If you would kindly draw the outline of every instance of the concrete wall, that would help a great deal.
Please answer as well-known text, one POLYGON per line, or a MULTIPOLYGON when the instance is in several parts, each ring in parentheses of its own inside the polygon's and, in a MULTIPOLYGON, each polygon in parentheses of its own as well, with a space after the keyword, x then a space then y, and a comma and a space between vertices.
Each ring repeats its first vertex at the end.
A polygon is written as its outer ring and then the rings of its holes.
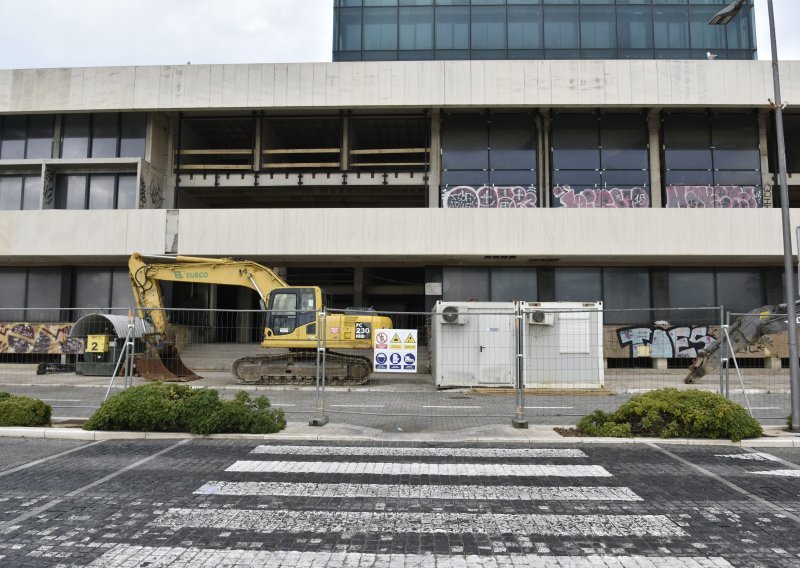
MULTIPOLYGON (((68 262, 124 261, 131 252, 164 252, 178 230, 177 252, 187 254, 243 257, 279 265, 317 262, 326 264, 380 262, 423 264, 480 263, 484 256, 514 256, 503 263, 532 265, 557 259, 573 264, 703 265, 707 263, 780 265, 782 258, 780 209, 749 209, 707 210, 690 209, 592 210, 568 209, 526 210, 371 209, 195 210, 186 209, 168 214, 178 217, 167 228, 167 210, 93 211, 22 211, 0 212, 0 257, 4 264, 61 264, 68 262)), ((800 211, 793 211, 792 226, 800 225, 800 211)))
MULTIPOLYGON (((612 60, 542 61, 460 61, 207 65, 0 70, 0 113, 136 110, 289 109, 319 108, 521 106, 550 107, 610 107, 628 105, 664 107, 764 107, 772 95, 771 63, 764 61, 612 60)), ((800 62, 782 62, 782 90, 784 101, 800 100, 800 62)))

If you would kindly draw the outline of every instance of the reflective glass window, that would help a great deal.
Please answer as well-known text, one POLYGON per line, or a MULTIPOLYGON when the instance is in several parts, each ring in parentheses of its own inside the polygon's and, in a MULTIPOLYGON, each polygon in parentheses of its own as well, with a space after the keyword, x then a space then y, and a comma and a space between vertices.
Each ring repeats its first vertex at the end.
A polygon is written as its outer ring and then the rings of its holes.
MULTIPOLYGON (((719 5, 713 5, 709 6, 692 6, 689 8, 690 12, 691 47, 695 49, 724 49, 726 46, 726 26, 718 25, 709 25, 708 22, 720 9, 719 5)), ((736 19, 741 18, 740 14, 736 19)))
POLYGON ((489 124, 490 128, 489 144, 489 167, 494 170, 500 169, 517 170, 536 168, 536 125, 533 115, 512 113, 508 114, 498 114, 491 115, 489 124))
POLYGON ((613 6, 585 6, 581 8, 580 15, 581 48, 586 49, 610 49, 616 47, 616 23, 615 10, 613 6))
MULTIPOLYGON (((705 307, 715 307, 715 286, 713 269, 691 269, 671 268, 668 272, 668 289, 669 303, 667 307, 674 308, 705 307)), ((676 317, 683 317, 684 321, 699 320, 705 316, 707 312, 693 312, 689 311, 683 316, 676 315, 676 317)))
POLYGON ((23 179, 19 176, 5 176, 0 178, 0 210, 20 210, 22 207, 22 193, 23 179))
POLYGON ((750 169, 755 170, 760 169, 760 154, 758 146, 759 139, 757 122, 755 117, 751 115, 733 114, 721 114, 712 117, 712 133, 713 161, 715 169, 738 170, 750 169))
POLYGON ((60 317, 61 298, 62 282, 62 268, 30 268, 28 275, 26 319, 37 321, 58 321, 60 317))
POLYGON ((555 293, 556 301, 598 301, 602 300, 601 284, 601 270, 593 268, 555 268, 555 293))
POLYGON ((56 185, 57 203, 59 209, 86 209, 86 176, 82 175, 58 175, 56 179, 56 185))
POLYGON ((363 50, 392 50, 397 49, 397 10, 393 8, 365 8, 363 15, 363 50))
POLYGON ((578 6, 544 6, 544 24, 545 46, 549 50, 568 49, 578 49, 580 36, 578 10, 578 6))
POLYGON ((459 267, 445 267, 443 270, 443 301, 489 301, 490 297, 490 289, 489 268, 459 267))
POLYGON ((566 113, 556 115, 552 119, 551 131, 553 151, 553 169, 559 169, 600 170, 598 119, 594 114, 566 113))
POLYGON ((118 113, 102 113, 100 114, 94 114, 92 118, 92 134, 91 157, 96 158, 102 158, 117 157, 118 123, 118 113))
POLYGON ((136 194, 137 184, 135 175, 118 175, 117 202, 116 209, 136 209, 136 194))
POLYGON ((483 7, 473 7, 471 17, 471 46, 473 50, 477 49, 482 50, 503 49, 506 47, 505 42, 506 20, 505 7, 499 6, 485 6, 483 7))
POLYGON ((632 6, 617 6, 617 29, 618 47, 621 49, 648 49, 654 47, 653 36, 653 19, 652 7, 648 6, 643 6, 636 5, 632 6))
POLYGON ((538 301, 537 278, 537 270, 533 268, 499 267, 493 267, 490 271, 490 301, 500 302, 507 301, 538 301))
POLYGON ((339 24, 338 28, 339 34, 339 39, 338 44, 340 50, 345 51, 361 50, 361 8, 343 8, 339 10, 339 24))
POLYGON ((79 308, 73 317, 78 318, 101 309, 106 309, 110 307, 111 278, 111 271, 106 268, 76 268, 75 273, 73 292, 73 307, 79 308))
POLYGON ((695 170, 712 168, 710 131, 707 116, 703 114, 670 114, 663 117, 664 155, 664 164, 667 169, 678 169, 695 170))
POLYGON ((399 49, 404 50, 429 50, 433 49, 433 8, 416 7, 399 9, 399 49))
POLYGON ((717 269, 716 280, 717 303, 725 308, 726 312, 745 313, 766 302, 763 276, 760 269, 717 269))
POLYGON ((654 43, 656 48, 679 49, 690 49, 689 19, 688 6, 664 6, 658 5, 654 7, 654 43))
MULTIPOLYGON (((508 49, 522 50, 533 49, 541 49, 543 45, 542 12, 542 8, 538 6, 508 6, 507 10, 508 18, 508 49)), ((527 59, 531 59, 534 57, 522 57, 527 59)))
POLYGON ((134 306, 134 301, 129 274, 127 268, 114 268, 112 271, 111 307, 118 309, 112 312, 123 314, 127 314, 127 309, 134 306))
POLYGON ((147 117, 146 113, 122 113, 121 118, 121 126, 120 157, 145 157, 145 150, 147 123, 147 117))
POLYGON ((114 194, 115 176, 111 175, 90 175, 89 192, 89 198, 88 209, 114 209, 114 194))
POLYGON ((26 125, 27 120, 25 115, 9 115, 2 118, 2 127, 0 143, 0 159, 23 159, 25 155, 26 125))
POLYGON ((91 115, 85 114, 71 114, 63 116, 61 150, 61 158, 84 158, 88 157, 90 122, 91 115))
POLYGON ((2 290, 2 294, 0 294, 0 316, 4 322, 24 321, 24 311, 21 309, 25 307, 26 299, 27 270, 23 268, 0 268, 0 290, 2 290))
POLYGON ((435 45, 437 50, 456 50, 469 48, 469 7, 450 6, 452 7, 437 7, 435 13, 435 45))
POLYGON ((38 176, 27 176, 23 178, 23 199, 22 208, 25 210, 35 210, 40 209, 41 196, 42 190, 41 178, 38 176))
MULTIPOLYGON (((727 33, 727 47, 729 50, 742 49, 753 49, 755 46, 755 34, 754 27, 753 6, 749 5, 743 6, 739 16, 735 18, 728 24, 724 27, 727 33)), ((742 59, 747 59, 751 58, 743 55, 742 59)))
POLYGON ((442 146, 443 150, 442 165, 443 169, 457 169, 484 170, 488 169, 488 150, 489 146, 487 116, 482 114, 449 114, 444 117, 442 128, 442 146))
POLYGON ((29 115, 28 133, 26 153, 26 158, 31 159, 46 159, 51 157, 52 151, 54 132, 54 116, 49 114, 44 115, 29 115))
POLYGON ((653 315, 648 311, 651 307, 650 282, 650 273, 648 268, 603 268, 603 293, 604 311, 603 318, 605 324, 622 324, 651 323, 653 315))

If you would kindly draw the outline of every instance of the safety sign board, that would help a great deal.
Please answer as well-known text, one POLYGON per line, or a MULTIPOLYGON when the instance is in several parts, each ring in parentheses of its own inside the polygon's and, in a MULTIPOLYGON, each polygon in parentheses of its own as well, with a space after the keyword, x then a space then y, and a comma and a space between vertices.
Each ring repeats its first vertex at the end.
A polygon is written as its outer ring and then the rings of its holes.
POLYGON ((417 345, 417 330, 385 329, 376 329, 374 335, 374 368, 376 372, 409 373, 416 373, 418 368, 417 345))

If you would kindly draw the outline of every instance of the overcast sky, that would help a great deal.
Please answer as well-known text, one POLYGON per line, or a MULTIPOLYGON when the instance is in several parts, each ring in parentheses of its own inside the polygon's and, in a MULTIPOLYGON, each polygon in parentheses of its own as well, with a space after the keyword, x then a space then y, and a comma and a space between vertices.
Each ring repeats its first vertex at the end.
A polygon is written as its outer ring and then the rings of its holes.
MULTIPOLYGON (((0 0, 0 69, 124 65, 302 62, 331 61, 333 0, 0 0)), ((781 59, 800 60, 800 0, 774 0, 777 24, 778 50, 781 59)), ((770 59, 766 0, 756 0, 759 59, 770 59)), ((730 0, 720 0, 721 7, 730 0)))

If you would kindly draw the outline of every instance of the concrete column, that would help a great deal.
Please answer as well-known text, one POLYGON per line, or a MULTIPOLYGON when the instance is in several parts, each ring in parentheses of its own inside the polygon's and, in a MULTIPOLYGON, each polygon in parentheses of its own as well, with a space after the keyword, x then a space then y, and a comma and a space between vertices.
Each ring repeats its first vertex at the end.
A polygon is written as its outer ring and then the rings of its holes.
POLYGON ((759 111, 758 117, 759 145, 761 174, 763 197, 763 207, 770 208, 774 207, 773 194, 773 187, 775 184, 775 179, 770 170, 768 151, 768 134, 767 130, 769 118, 769 111, 765 109, 759 111))
MULTIPOLYGON (((237 317, 236 341, 239 343, 249 343, 251 340, 251 330, 253 319, 253 312, 238 312, 237 317)), ((237 295, 237 309, 242 310, 251 310, 253 306, 249 303, 253 295, 248 288, 238 288, 237 295)))
POLYGON ((654 109, 648 113, 647 119, 649 139, 649 172, 651 203, 651 208, 660 208, 664 207, 662 196, 661 155, 661 141, 660 137, 661 129, 660 110, 654 109))
POLYGON ((354 276, 353 291, 353 307, 366 307, 364 273, 365 271, 363 267, 354 267, 353 272, 354 276))
POLYGON ((255 135, 254 146, 253 165, 253 169, 257 172, 261 170, 262 148, 262 129, 263 117, 259 115, 255 115, 255 135))
POLYGON ((55 115, 54 134, 53 143, 51 151, 51 158, 59 158, 60 156, 61 143, 62 133, 62 119, 63 115, 55 115))
POLYGON ((342 143, 340 151, 340 168, 343 172, 349 170, 350 153, 350 115, 343 115, 342 120, 342 143))
POLYGON ((551 203, 550 197, 551 193, 550 138, 550 111, 545 109, 540 111, 540 115, 536 117, 537 131, 537 176, 539 188, 539 207, 545 208, 550 207, 551 203))
POLYGON ((441 116, 440 109, 432 109, 430 115, 430 145, 429 160, 428 183, 428 208, 436 208, 440 207, 441 163, 441 153, 442 149, 441 142, 441 116))

